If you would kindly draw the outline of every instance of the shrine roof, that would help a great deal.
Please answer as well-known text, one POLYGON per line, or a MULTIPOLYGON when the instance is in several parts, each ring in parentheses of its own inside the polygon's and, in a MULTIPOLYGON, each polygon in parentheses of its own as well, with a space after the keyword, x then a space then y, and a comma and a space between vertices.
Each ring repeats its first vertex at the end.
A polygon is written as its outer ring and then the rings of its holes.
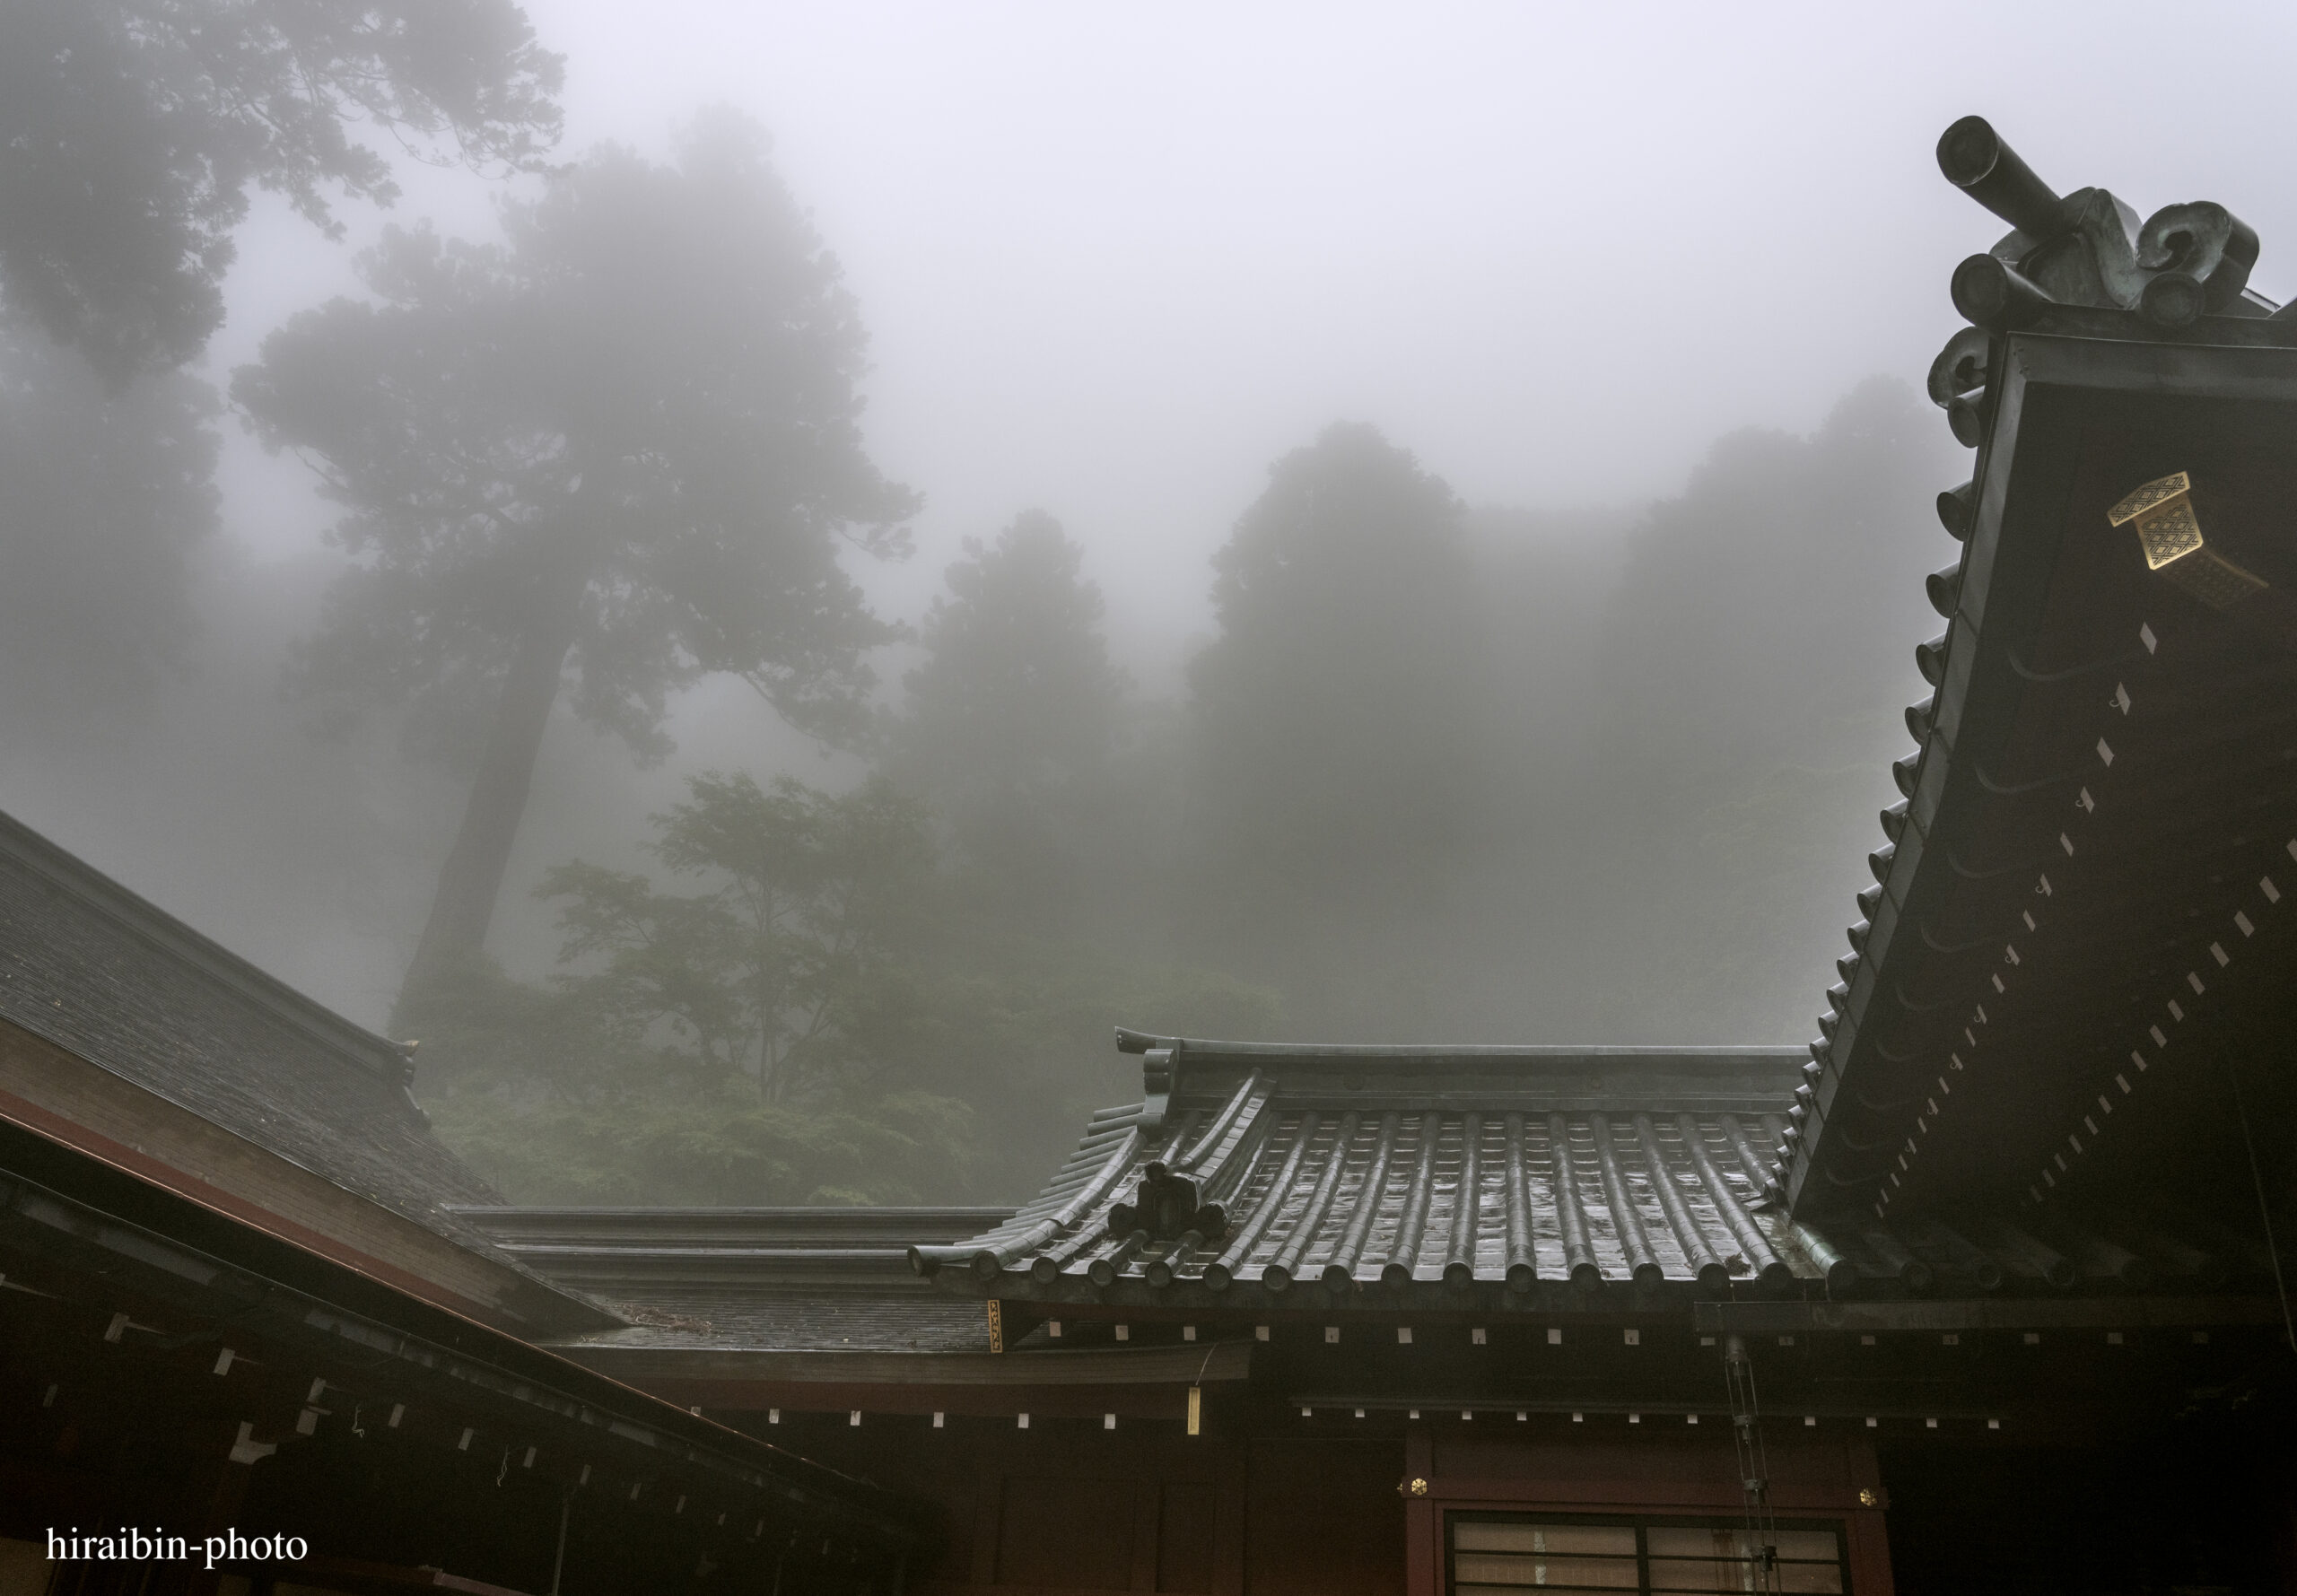
POLYGON ((927 1243, 910 1249, 921 1274, 955 1273, 1006 1299, 1280 1298, 1297 1284, 1338 1290, 1379 1286, 1402 1301, 1495 1284, 1526 1292, 1538 1282, 1723 1285, 1734 1278, 1780 1280, 1822 1272, 1762 1200, 1760 1161, 1782 1128, 1801 1052, 1785 1048, 1429 1047, 1238 1043, 1123 1033, 1119 1045, 1144 1056, 1144 1102, 1096 1114, 1070 1160, 1011 1217, 959 1243, 927 1243), (1191 1211, 1162 1223, 1144 1212, 1143 1182, 1183 1181, 1191 1211))
MULTIPOLYGON (((2297 886, 2297 554, 2286 513, 2297 487, 2297 318, 2245 289, 2257 238, 2215 205, 2170 206, 2142 237, 2181 235, 2170 271, 2133 248, 2102 189, 2055 196, 1975 118, 1941 143, 1941 166, 2018 231, 1954 272, 1954 302, 1971 319, 1934 365, 1930 391, 1975 458, 1972 480, 1939 495, 1940 519, 1962 548, 1927 584, 1947 630, 1914 651, 1933 694, 1906 712, 1917 748, 1892 768, 1906 801, 1890 808, 1811 1053, 1810 1079, 1768 1170, 1799 1219, 1841 1225, 1975 1203, 2033 1222, 2170 1199, 2227 1220, 2255 1199, 2226 1177, 2242 1159, 2225 1106, 2227 1061, 2288 1032, 2293 949, 2285 894, 2297 886)), ((2275 1071, 2253 1077, 2251 1107, 2290 1108, 2275 1071)))
POLYGON ((983 1305, 935 1293, 906 1266, 904 1247, 920 1236, 956 1239, 1001 1222, 1011 1211, 1002 1208, 523 1208, 490 1206, 459 1208, 455 1213, 528 1268, 608 1304, 628 1324, 574 1337, 559 1344, 568 1351, 860 1352, 990 1352, 991 1339, 983 1305))
MULTIPOLYGON (((159 1100, 234 1138, 484 1259, 488 1265, 524 1275, 521 1314, 597 1321, 595 1307, 561 1296, 451 1212, 451 1204, 492 1202, 496 1195, 441 1142, 409 1094, 411 1049, 361 1027, 229 951, 12 818, 0 814, 0 1021, 159 1100)), ((140 1144, 145 1139, 133 1121, 104 1122, 112 1140, 140 1144)), ((153 1178, 201 1180, 204 1172, 188 1168, 153 1178)), ((39 1076, 44 1067, 27 1054, 22 1065, 39 1076)))

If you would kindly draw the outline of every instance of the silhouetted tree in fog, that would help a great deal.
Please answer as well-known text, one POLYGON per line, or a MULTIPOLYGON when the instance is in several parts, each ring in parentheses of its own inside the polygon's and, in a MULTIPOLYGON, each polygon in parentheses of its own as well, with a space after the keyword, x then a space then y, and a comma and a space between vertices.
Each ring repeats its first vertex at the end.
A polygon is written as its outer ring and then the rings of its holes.
POLYGON ((907 1201, 963 1189, 973 1160, 973 1112, 914 1059, 919 1003, 913 964, 934 899, 934 850, 921 807, 879 779, 837 796, 782 778, 763 787, 745 774, 692 778, 686 800, 655 816, 649 851, 668 880, 572 861, 551 869, 537 894, 559 905, 560 973, 543 990, 481 972, 425 1001, 444 1047, 434 1110, 443 1134, 494 1178, 555 1200, 907 1201))
POLYGON ((1656 504, 1636 533, 1604 620, 1591 706, 1600 723, 1583 789, 1582 854, 1601 881, 1600 911, 1577 938, 1615 962, 1634 954, 1670 972, 1655 994, 1614 997, 1611 1033, 1792 1041, 1805 1036, 1867 874, 1856 861, 1877 842, 1874 811, 1897 798, 1887 765, 1908 744, 1899 710, 1928 691, 1914 667, 1913 645, 1942 624, 1924 600, 1921 575, 1955 553, 1931 509, 1936 484, 1965 464, 1931 411, 1902 382, 1876 378, 1847 394, 1808 437, 1749 429, 1718 440, 1677 498, 1656 504))
POLYGON ((1084 852, 1110 841, 1093 828, 1106 816, 1111 765, 1127 683, 1107 656, 1101 592, 1081 576, 1081 549, 1050 515, 1024 512, 988 546, 974 539, 946 574, 947 597, 936 599, 921 629, 926 660, 906 675, 907 714, 895 731, 894 767, 929 796, 948 823, 960 854, 993 879, 1008 908, 1058 916, 1073 903, 1084 852))
POLYGON ((784 1101, 799 1084, 852 1063, 851 1033, 873 983, 922 912, 936 862, 921 811, 881 781, 843 796, 826 795, 785 777, 763 789, 747 776, 707 774, 689 781, 689 798, 657 818, 651 852, 676 876, 700 882, 699 893, 664 892, 645 876, 575 861, 552 869, 539 894, 558 903, 562 964, 597 965, 563 983, 580 1008, 634 1056, 654 1043, 657 1057, 715 1078, 747 1081, 760 1101, 784 1101))
POLYGON ((540 201, 506 205, 504 246, 445 243, 427 231, 392 231, 364 264, 376 304, 341 300, 293 318, 232 385, 267 443, 308 455, 345 511, 335 536, 356 561, 300 665, 302 685, 315 693, 411 702, 430 750, 476 758, 475 785, 410 972, 410 985, 482 947, 548 717, 563 682, 581 719, 658 757, 667 694, 711 671, 738 674, 799 728, 833 743, 861 731, 871 675, 861 656, 898 632, 872 616, 837 560, 844 543, 878 558, 904 555, 913 495, 880 476, 863 452, 857 426, 865 336, 836 265, 769 166, 763 135, 737 117, 704 117, 670 167, 608 148, 560 174, 540 201))
POLYGON ((1877 613, 1908 614, 1907 628, 1924 625, 1919 572, 1941 563, 1954 546, 1937 528, 1925 482, 1960 463, 1938 440, 1935 415, 1901 381, 1873 378, 1843 397, 1808 438, 1750 428, 1717 440, 1678 497, 1655 505, 1633 536, 1600 645, 1602 703, 1613 752, 1647 763, 1651 778, 1710 787, 1718 775, 1848 744, 1864 752, 1876 733, 1890 734, 1897 695, 1921 688, 1910 655, 1924 632, 1876 628, 1877 613))
POLYGON ((1215 559, 1218 638, 1192 663, 1193 783, 1210 892, 1228 900, 1252 934, 1298 926, 1311 913, 1335 909, 1411 911, 1425 906, 1467 846, 1489 795, 1491 685, 1463 507, 1448 487, 1367 425, 1337 425, 1272 467, 1270 484, 1215 559))
POLYGON ((307 220, 335 233, 325 190, 389 202, 397 193, 384 156, 357 142, 347 124, 363 123, 400 140, 442 141, 476 165, 525 167, 557 138, 562 60, 538 48, 523 11, 507 0, 12 0, 0 9, 0 283, 8 298, 117 381, 139 370, 170 368, 197 353, 223 318, 220 283, 234 255, 231 233, 245 217, 251 184, 283 192, 307 220))
POLYGON ((111 392, 80 357, 33 326, 0 318, 0 711, 8 728, 140 705, 184 658, 196 621, 186 590, 189 561, 217 527, 215 396, 205 384, 176 372, 141 379, 111 392))

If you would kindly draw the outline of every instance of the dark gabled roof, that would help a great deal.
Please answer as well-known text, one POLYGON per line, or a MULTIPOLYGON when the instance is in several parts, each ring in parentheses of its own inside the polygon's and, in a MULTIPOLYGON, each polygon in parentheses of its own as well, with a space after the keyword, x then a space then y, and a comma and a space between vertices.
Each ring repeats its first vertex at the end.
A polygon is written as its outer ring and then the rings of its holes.
POLYGON ((1003 1221, 1011 1210, 991 1208, 589 1208, 484 1207, 459 1208, 456 1214, 533 1270, 611 1304, 630 1323, 624 1328, 582 1334, 557 1344, 568 1350, 764 1352, 990 1352, 988 1320, 981 1305, 934 1293, 908 1269, 904 1248, 920 1235, 952 1241, 1003 1221))
POLYGON ((921 1244, 911 1251, 921 1274, 950 1270, 989 1295, 1040 1301, 1280 1302, 1297 1286, 1316 1292, 1383 1288, 1397 1302, 1490 1286, 1526 1294, 1541 1283, 1722 1284, 1821 1273, 1762 1201, 1759 1150, 1777 1139, 1801 1051, 1773 1048, 1319 1046, 1211 1042, 1123 1033, 1119 1046, 1144 1054, 1144 1103, 1096 1114, 1070 1161, 1011 1219, 959 1244, 921 1244), (1188 1184, 1183 1206, 1154 1217, 1159 1170, 1188 1184))
POLYGON ((2238 1236, 2158 1210, 2103 1226, 2004 1218, 2002 1208, 1973 1204, 1942 1217, 1791 1218, 1763 1181, 1803 1052, 1779 1048, 1415 1048, 1236 1044, 1120 1033, 1120 1045, 1144 1053, 1144 1102, 1095 1115, 1075 1154, 1040 1195, 1000 1224, 956 1244, 927 1237, 909 1250, 913 1267, 949 1291, 1060 1318, 1059 1304, 1149 1307, 1186 1314, 1538 1309, 1559 1313, 1636 1312, 1705 1297, 1881 1296, 2246 1292, 2270 1286, 2269 1260, 2238 1236))
MULTIPOLYGON (((2165 1223, 2103 1219, 2143 1192, 2195 1199, 2239 1152, 2186 1132, 2231 1125, 2217 1059, 2238 1033, 2287 1034, 2297 836, 2297 319, 2242 292, 2240 250, 2193 263, 2219 313, 2176 321, 2175 284, 2121 260, 2101 190, 2056 199, 1973 118, 1950 130, 1941 163, 2021 231, 1955 273, 1956 304, 1987 324, 1956 336, 1933 371, 1932 392, 1978 458, 1972 483, 1941 496, 1941 518, 1966 547, 1928 586, 1949 630, 1916 653, 1936 693, 1907 715, 1922 746, 1893 770, 1908 800, 1882 815, 1886 837, 1827 1004, 1810 1100, 1795 1110, 1777 1172, 1798 1219, 1868 1221, 1959 1202, 2081 1217, 2132 1242, 2165 1223), (2145 545, 2129 511, 2132 492, 2183 472, 2198 533, 2186 555, 2145 545)), ((2207 205, 2178 224, 2207 233, 2207 205)))
POLYGON ((533 1267, 612 1303, 631 1323, 620 1329, 565 1336, 548 1345, 590 1367, 683 1401, 721 1402, 737 1390, 747 1405, 848 1408, 868 1389, 872 1402, 925 1410, 1009 1411, 1019 1390, 1020 1410, 1062 1411, 1064 1403, 1098 1413, 1123 1400, 1177 1400, 1181 1388, 1247 1378, 1250 1340, 1114 1345, 1024 1313, 1000 1314, 980 1301, 939 1292, 913 1271, 895 1236, 950 1242, 1010 1218, 1010 1209, 977 1208, 651 1209, 493 1208, 464 1210, 464 1215, 533 1267))
POLYGON ((502 1265, 510 1260, 445 1205, 496 1201, 495 1194, 441 1143, 406 1091, 412 1069, 406 1048, 359 1027, 249 964, 7 816, 0 814, 0 1018, 317 1176, 502 1265))

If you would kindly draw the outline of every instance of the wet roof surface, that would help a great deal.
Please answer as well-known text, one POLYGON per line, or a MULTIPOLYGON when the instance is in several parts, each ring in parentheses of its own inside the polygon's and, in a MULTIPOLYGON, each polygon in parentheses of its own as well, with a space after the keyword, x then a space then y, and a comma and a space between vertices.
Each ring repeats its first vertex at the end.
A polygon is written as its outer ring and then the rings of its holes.
POLYGON ((1146 1043, 1144 1103, 1096 1115, 1073 1155, 1038 1197, 1007 1221, 956 1245, 921 1245, 913 1255, 925 1271, 956 1267, 998 1295, 1053 1300, 1174 1291, 1284 1293, 1300 1283, 1415 1293, 1501 1283, 1521 1292, 1540 1282, 1665 1284, 1820 1275, 1763 1200, 1761 1165, 1780 1133, 1803 1053, 1794 1049, 1323 1049, 1134 1037, 1146 1043), (1148 1216, 1156 1167, 1187 1183, 1183 1208, 1164 1224, 1148 1216))
POLYGON ((0 815, 0 1017, 320 1177, 464 1246, 492 1254, 486 1238, 449 1212, 445 1204, 493 1201, 494 1193, 440 1142, 406 1093, 404 1052, 265 974, 4 815, 0 815))
POLYGON ((988 1352, 991 1347, 983 1304, 937 1293, 909 1269, 903 1247, 920 1234, 954 1239, 1007 1217, 1005 1208, 528 1208, 485 1206, 458 1213, 526 1266, 606 1302, 632 1321, 626 1328, 586 1334, 558 1344, 569 1351, 589 1347, 625 1350, 988 1352))

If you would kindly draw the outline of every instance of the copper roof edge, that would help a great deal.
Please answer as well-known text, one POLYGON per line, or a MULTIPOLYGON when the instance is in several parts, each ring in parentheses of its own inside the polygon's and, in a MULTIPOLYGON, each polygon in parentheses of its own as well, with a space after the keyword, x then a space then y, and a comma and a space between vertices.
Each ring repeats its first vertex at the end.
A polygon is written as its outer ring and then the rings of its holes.
POLYGON ((1226 1041, 1154 1034, 1120 1026, 1115 1032, 1118 1051, 1133 1054, 1169 1049, 1194 1060, 1219 1058, 1262 1060, 1427 1063, 1611 1063, 1649 1060, 1699 1065, 1741 1062, 1798 1062, 1807 1055, 1804 1044, 1677 1045, 1673 1044, 1496 1044, 1351 1043, 1226 1041))

